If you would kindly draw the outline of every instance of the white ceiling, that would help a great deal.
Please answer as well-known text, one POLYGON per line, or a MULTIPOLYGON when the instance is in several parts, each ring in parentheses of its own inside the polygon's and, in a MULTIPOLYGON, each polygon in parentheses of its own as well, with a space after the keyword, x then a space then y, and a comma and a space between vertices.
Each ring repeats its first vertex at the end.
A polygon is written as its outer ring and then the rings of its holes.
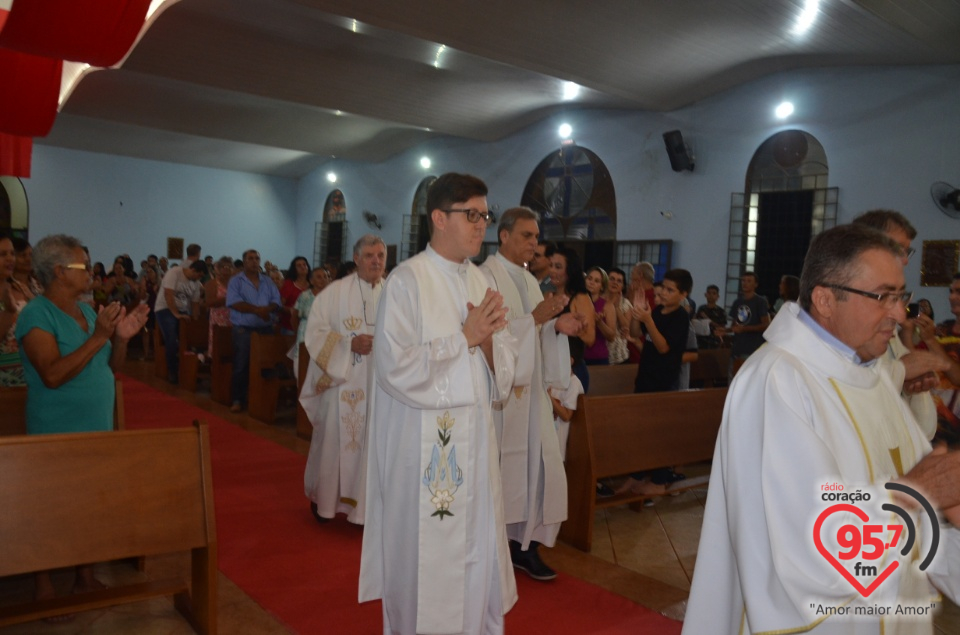
POLYGON ((764 75, 797 68, 833 66, 960 63, 960 2, 953 0, 822 0, 816 23, 803 37, 791 33, 803 8, 804 0, 510 0, 181 0, 158 17, 120 68, 89 73, 65 103, 49 136, 37 143, 114 154, 292 177, 303 175, 333 156, 376 163, 438 134, 489 142, 500 139, 563 108, 588 107, 670 111, 764 75), (562 82, 574 81, 584 88, 574 103, 562 101, 562 82))

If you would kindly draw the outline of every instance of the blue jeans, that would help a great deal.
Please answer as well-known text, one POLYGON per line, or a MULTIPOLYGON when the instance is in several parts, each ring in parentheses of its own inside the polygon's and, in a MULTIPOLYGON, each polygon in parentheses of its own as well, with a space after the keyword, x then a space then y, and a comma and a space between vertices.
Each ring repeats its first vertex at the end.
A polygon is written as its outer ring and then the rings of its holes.
POLYGON ((168 372, 168 380, 172 383, 178 383, 179 357, 179 321, 169 309, 164 309, 155 313, 157 328, 159 328, 163 337, 165 348, 165 354, 168 372))
POLYGON ((585 394, 587 394, 589 390, 590 378, 586 363, 582 359, 581 361, 572 365, 572 371, 580 380, 585 394))
POLYGON ((249 371, 251 340, 251 334, 255 332, 263 334, 272 334, 274 329, 270 326, 256 327, 232 326, 233 350, 234 355, 231 382, 231 402, 240 404, 246 408, 249 383, 249 371))

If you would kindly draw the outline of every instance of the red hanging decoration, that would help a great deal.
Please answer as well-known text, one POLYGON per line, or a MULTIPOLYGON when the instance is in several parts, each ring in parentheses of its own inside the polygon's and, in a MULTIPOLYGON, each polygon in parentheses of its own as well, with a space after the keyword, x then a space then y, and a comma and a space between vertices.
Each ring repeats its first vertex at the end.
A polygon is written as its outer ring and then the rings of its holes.
POLYGON ((123 58, 133 44, 144 23, 150 0, 16 0, 12 6, 4 27, 0 34, 0 46, 35 55, 87 63, 101 67, 113 66, 123 58))
POLYGON ((57 111, 63 60, 25 54, 0 48, 0 86, 4 86, 4 98, 0 100, 0 132, 16 135, 32 137, 47 135, 52 127, 57 111))
POLYGON ((0 131, 0 175, 30 178, 32 146, 33 138, 6 134, 0 131))

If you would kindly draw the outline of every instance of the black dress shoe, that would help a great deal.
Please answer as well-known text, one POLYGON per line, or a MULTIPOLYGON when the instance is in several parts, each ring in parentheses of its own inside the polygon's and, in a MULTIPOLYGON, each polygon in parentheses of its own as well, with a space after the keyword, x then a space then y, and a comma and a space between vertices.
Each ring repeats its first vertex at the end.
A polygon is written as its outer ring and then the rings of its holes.
POLYGON ((527 551, 522 550, 520 543, 510 540, 510 545, 511 559, 514 568, 524 572, 533 579, 539 581, 549 581, 557 578, 557 573, 545 564, 539 556, 538 551, 539 543, 531 541, 527 551))
POLYGON ((318 512, 318 507, 315 502, 311 502, 310 509, 313 515, 317 522, 323 524, 328 523, 330 519, 320 516, 318 512))
POLYGON ((616 494, 615 490, 606 484, 598 481, 596 484, 596 493, 597 497, 602 498, 608 498, 613 496, 616 494))

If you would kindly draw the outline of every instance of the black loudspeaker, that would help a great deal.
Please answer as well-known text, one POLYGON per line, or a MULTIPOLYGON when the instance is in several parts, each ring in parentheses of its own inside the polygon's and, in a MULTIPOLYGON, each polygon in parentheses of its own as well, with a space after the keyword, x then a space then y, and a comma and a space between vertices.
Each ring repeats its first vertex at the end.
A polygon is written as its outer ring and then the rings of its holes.
POLYGON ((664 139, 671 166, 674 171, 679 172, 686 170, 694 171, 694 161, 685 143, 679 130, 673 130, 663 134, 664 139))

